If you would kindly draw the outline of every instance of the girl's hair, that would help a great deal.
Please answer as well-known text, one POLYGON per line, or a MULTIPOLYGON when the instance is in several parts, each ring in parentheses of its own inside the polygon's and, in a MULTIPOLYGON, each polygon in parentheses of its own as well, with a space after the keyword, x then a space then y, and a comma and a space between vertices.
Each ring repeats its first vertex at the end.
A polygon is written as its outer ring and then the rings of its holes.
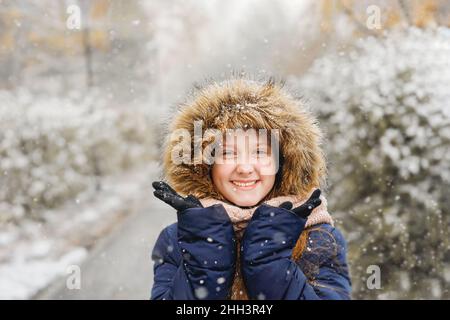
MULTIPOLYGON (((332 290, 339 291, 339 289, 316 281, 316 276, 318 275, 320 267, 325 263, 331 265, 338 272, 344 272, 344 266, 339 259, 338 254, 341 249, 334 236, 328 231, 316 226, 304 230, 298 240, 293 250, 292 258, 299 266, 305 275, 310 285, 314 286, 325 287, 332 290), (318 246, 314 246, 313 250, 307 250, 310 237, 313 232, 318 232, 324 245, 318 246)), ((347 294, 346 292, 342 292, 342 294, 347 294)), ((315 235, 316 238, 319 235, 315 235)))

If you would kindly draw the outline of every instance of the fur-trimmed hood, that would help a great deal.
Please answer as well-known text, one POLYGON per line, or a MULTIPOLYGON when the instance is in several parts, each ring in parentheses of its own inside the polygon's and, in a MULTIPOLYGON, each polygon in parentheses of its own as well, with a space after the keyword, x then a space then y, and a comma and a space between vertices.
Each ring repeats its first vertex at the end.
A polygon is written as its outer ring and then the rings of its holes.
MULTIPOLYGON (((282 85, 271 80, 264 82, 260 82, 243 79, 232 79, 220 83, 214 82, 196 90, 189 101, 180 105, 170 124, 168 135, 164 144, 163 159, 165 178, 174 189, 181 194, 186 195, 191 194, 199 198, 214 198, 219 200, 226 201, 213 185, 210 173, 211 165, 204 163, 199 164, 189 163, 173 163, 172 156, 175 146, 179 143, 179 139, 174 139, 171 133, 181 129, 190 133, 192 150, 194 146, 194 121, 202 121, 202 134, 209 128, 220 129, 223 133, 227 129, 247 128, 262 129, 278 129, 279 134, 280 166, 274 188, 263 201, 278 196, 297 195, 303 197, 307 195, 315 188, 323 187, 326 176, 326 164, 323 152, 321 148, 322 140, 322 134, 313 115, 308 111, 300 100, 296 99, 285 90, 282 85)), ((202 141, 202 147, 209 145, 208 141, 202 141)))

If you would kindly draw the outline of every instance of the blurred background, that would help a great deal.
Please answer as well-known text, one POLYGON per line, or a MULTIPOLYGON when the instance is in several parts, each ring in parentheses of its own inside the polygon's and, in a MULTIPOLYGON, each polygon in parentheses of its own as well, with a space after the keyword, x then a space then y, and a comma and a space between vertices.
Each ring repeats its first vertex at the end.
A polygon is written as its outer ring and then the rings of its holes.
POLYGON ((160 176, 159 158, 165 125, 175 105, 183 100, 193 87, 211 79, 222 80, 236 74, 263 79, 269 76, 286 81, 287 89, 308 102, 308 106, 318 117, 327 139, 324 145, 329 163, 329 185, 326 191, 330 210, 347 239, 354 299, 450 299, 450 215, 450 0, 361 0, 250 0, 210 1, 116 0, 52 0, 28 1, 0 0, 0 299, 149 299, 152 282, 151 249, 161 229, 177 219, 172 209, 153 198, 151 182, 160 176), (379 270, 378 281, 373 281, 374 271, 379 270))

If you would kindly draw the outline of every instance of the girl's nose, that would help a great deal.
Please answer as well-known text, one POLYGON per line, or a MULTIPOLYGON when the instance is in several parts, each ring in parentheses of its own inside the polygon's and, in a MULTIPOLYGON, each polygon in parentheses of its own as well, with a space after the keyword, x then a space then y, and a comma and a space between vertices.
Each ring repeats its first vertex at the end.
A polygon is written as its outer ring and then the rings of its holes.
POLYGON ((239 174, 249 174, 253 173, 254 170, 253 165, 249 164, 238 164, 236 170, 239 174))

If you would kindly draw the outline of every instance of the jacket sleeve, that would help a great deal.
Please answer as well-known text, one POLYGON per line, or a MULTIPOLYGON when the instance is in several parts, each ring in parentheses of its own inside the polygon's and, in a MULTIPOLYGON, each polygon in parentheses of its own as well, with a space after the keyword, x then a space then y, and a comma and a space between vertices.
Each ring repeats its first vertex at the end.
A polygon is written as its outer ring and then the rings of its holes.
POLYGON ((295 300, 340 299, 351 299, 351 285, 346 262, 346 244, 340 232, 328 224, 329 230, 322 226, 323 231, 311 231, 308 241, 308 247, 305 258, 316 269, 314 279, 308 279, 300 265, 291 259, 292 251, 298 238, 303 230, 306 220, 299 217, 289 210, 266 205, 262 205, 255 212, 244 233, 242 248, 242 272, 250 299, 295 300))
POLYGON ((178 213, 178 222, 173 235, 168 228, 161 232, 152 251, 152 259, 154 263, 154 282, 151 295, 152 300, 164 299, 168 300, 215 299, 227 299, 234 275, 236 254, 235 241, 235 236, 232 224, 223 206, 218 204, 207 208, 192 208, 178 213))

